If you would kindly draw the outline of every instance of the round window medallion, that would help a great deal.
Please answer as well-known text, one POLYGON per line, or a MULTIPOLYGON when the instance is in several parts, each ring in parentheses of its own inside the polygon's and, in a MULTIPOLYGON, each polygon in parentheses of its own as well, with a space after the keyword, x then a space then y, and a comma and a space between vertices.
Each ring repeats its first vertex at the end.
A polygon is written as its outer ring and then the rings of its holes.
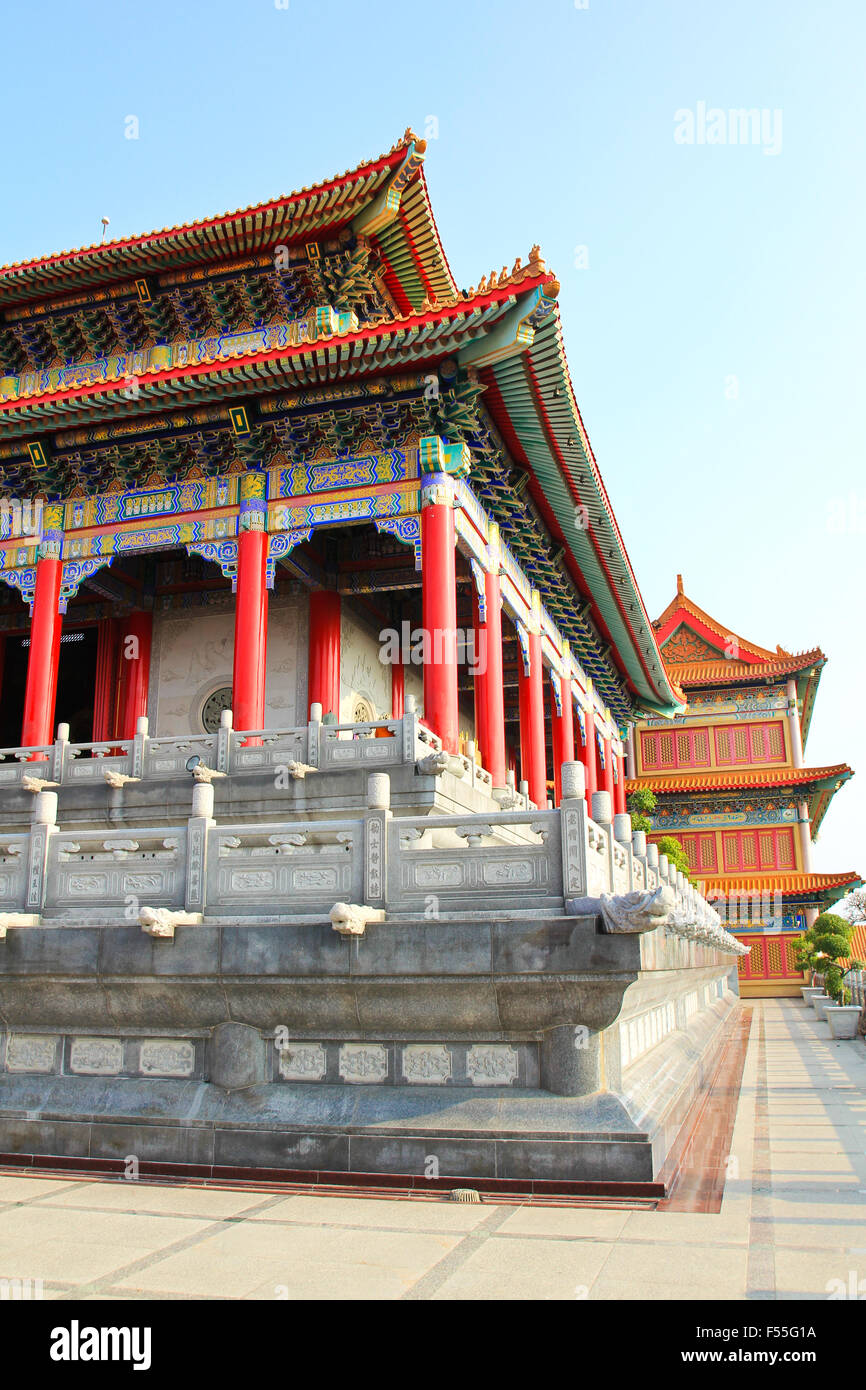
POLYGON ((211 734, 218 732, 222 711, 232 709, 232 689, 229 685, 213 691, 206 699, 202 707, 200 717, 204 732, 211 734))

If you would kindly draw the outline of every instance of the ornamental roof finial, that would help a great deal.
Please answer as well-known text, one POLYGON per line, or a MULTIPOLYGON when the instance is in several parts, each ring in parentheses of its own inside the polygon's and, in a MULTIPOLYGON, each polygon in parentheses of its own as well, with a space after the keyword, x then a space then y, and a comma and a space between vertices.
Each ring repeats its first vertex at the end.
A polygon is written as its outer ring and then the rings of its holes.
POLYGON ((683 595, 684 591, 682 574, 677 574, 677 591, 678 595, 683 595))

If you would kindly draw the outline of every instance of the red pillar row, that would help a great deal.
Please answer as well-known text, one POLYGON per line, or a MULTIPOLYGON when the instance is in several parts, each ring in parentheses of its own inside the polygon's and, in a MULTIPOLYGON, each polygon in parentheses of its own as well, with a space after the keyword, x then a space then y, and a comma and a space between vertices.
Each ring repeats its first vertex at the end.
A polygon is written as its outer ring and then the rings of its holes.
POLYGON ((125 741, 135 736, 138 719, 147 715, 147 710, 151 657, 153 620, 151 612, 134 612, 118 622, 117 667, 117 714, 114 736, 125 741))
POLYGON ((391 666, 391 719, 401 719, 405 711, 405 668, 401 658, 391 666))
POLYGON ((596 756, 596 738, 594 713, 591 706, 584 711, 584 728, 585 738, 579 751, 580 759, 584 766, 587 801, 591 803, 591 796, 597 789, 596 756))
POLYGON ((332 713, 339 723, 340 717, 341 647, 341 598, 338 592, 318 589, 310 594, 309 634, 308 704, 320 703, 323 715, 332 713))
POLYGON ((616 763, 617 780, 615 784, 614 803, 614 811, 618 814, 625 813, 627 809, 626 802, 626 790, 625 786, 626 778, 625 760, 624 756, 617 756, 616 763))
POLYGON ((46 745, 52 741, 60 638, 62 619, 59 610, 61 578, 61 561, 52 555, 37 560, 25 693, 21 741, 21 747, 46 745))
POLYGON ((543 668, 540 633, 529 632, 529 673, 525 673, 522 663, 519 674, 521 752, 521 778, 529 783, 529 798, 542 810, 547 807, 546 762, 543 680, 543 668))
POLYGON ((264 725, 267 618, 266 564, 268 544, 268 535, 262 530, 246 530, 239 533, 237 572, 232 703, 234 728, 243 731, 261 729, 264 725))
POLYGON ((613 807, 614 799, 613 757, 610 737, 606 736, 603 738, 604 758, 604 764, 602 784, 603 789, 609 794, 611 801, 611 807, 613 807))
POLYGON ((562 762, 570 762, 574 760, 574 719, 571 692, 571 680, 551 671, 552 749, 554 777, 554 800, 556 807, 560 804, 562 797, 561 770, 562 762), (558 687, 560 701, 561 715, 558 711, 554 687, 558 687))
POLYGON ((498 572, 485 573, 485 622, 481 624, 477 594, 475 598, 476 726, 476 739, 481 752, 482 764, 490 774, 494 788, 505 788, 506 782, 505 718, 500 578, 498 572))
POLYGON ((98 625, 92 739, 96 742, 107 740, 116 735, 114 717, 117 688, 117 621, 112 618, 101 619, 98 625))
POLYGON ((425 636, 424 673, 424 716, 426 725, 441 739, 445 751, 458 752, 459 726, 457 663, 455 542, 455 532, 453 506, 444 485, 430 487, 434 500, 425 499, 421 517, 422 561, 422 620, 425 636))

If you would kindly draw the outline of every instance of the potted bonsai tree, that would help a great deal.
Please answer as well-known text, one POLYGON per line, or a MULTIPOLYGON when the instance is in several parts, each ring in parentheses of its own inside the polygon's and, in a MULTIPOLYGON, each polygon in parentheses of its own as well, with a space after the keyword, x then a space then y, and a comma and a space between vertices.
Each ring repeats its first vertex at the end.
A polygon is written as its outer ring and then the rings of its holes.
POLYGON ((814 945, 808 931, 797 942, 793 943, 793 949, 795 964, 804 974, 809 982, 801 987, 801 994, 805 1003, 809 1004, 813 997, 824 993, 824 985, 815 983, 819 962, 814 945))
POLYGON ((816 920, 809 933, 816 960, 821 962, 826 994, 814 997, 812 1002, 819 1016, 827 1021, 827 1009, 841 1006, 836 1002, 844 987, 842 983, 843 971, 838 962, 849 957, 852 928, 843 918, 831 913, 822 913, 816 920))
MULTIPOLYGON (((843 918, 853 927, 866 926, 866 888, 859 888, 854 890, 843 899, 837 906, 837 915, 843 918)), ((866 992, 864 992, 863 1003, 857 1028, 857 1035, 866 1037, 866 992)), ((858 962, 848 969, 863 969, 863 965, 858 962)))

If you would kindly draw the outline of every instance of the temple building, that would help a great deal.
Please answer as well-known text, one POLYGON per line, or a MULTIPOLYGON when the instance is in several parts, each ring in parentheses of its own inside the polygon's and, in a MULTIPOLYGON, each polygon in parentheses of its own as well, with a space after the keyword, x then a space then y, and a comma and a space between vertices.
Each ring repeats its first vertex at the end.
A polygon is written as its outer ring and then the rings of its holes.
POLYGON ((7 497, 0 550, 3 747, 42 745, 53 738, 55 709, 77 743, 131 738, 144 715, 154 737, 212 731, 228 706, 239 730, 294 725, 318 702, 339 721, 400 715, 407 690, 448 750, 473 742, 498 788, 510 766, 542 807, 574 738, 564 712, 573 704, 590 783, 624 789, 622 727, 637 702, 667 715, 677 707, 573 397, 561 343, 556 283, 538 253, 458 293, 432 218, 422 167, 423 143, 408 135, 389 155, 320 186, 239 213, 6 268, 0 275, 0 463, 7 497), (451 650, 415 662, 407 640, 398 666, 383 664, 381 632, 410 633, 423 626, 473 634, 461 672, 451 650), (41 506, 42 537, 26 532, 41 506))
POLYGON ((424 172, 424 143, 410 131, 385 155, 310 188, 229 214, 0 268, 0 720, 0 1152, 105 1161, 124 1155, 218 1172, 242 1168, 451 1176, 665 1186, 673 1151, 732 1027, 737 943, 699 892, 632 827, 625 805, 628 729, 637 717, 665 723, 684 709, 644 604, 574 396, 563 346, 557 282, 538 250, 460 290, 435 227, 424 172))
POLYGON ((798 994, 802 979, 793 962, 791 944, 816 916, 861 883, 855 873, 817 873, 813 868, 812 845, 835 792, 854 774, 846 764, 806 767, 804 753, 820 677, 826 658, 819 648, 798 654, 761 648, 720 625, 687 596, 678 575, 677 594, 653 626, 669 676, 687 699, 687 709, 673 720, 641 719, 634 732, 635 775, 626 786, 650 789, 657 798, 650 841, 674 834, 686 851, 691 872, 737 938, 751 948, 738 962, 742 995, 798 994))

